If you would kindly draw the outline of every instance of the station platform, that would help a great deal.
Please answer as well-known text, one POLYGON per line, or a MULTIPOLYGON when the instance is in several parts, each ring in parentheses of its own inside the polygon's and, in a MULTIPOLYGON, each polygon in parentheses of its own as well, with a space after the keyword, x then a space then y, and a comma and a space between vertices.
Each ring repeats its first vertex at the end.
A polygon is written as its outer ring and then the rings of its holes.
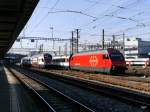
POLYGON ((10 112, 11 110, 10 95, 10 91, 8 81, 5 73, 4 68, 1 64, 0 67, 0 110, 3 112, 10 112))
POLYGON ((23 87, 18 80, 17 81, 15 77, 13 77, 13 76, 9 70, 2 65, 0 65, 0 112, 34 112, 32 111, 37 112, 41 111, 38 107, 40 106, 36 104, 32 97, 32 95, 31 95, 26 91, 25 91, 23 87))

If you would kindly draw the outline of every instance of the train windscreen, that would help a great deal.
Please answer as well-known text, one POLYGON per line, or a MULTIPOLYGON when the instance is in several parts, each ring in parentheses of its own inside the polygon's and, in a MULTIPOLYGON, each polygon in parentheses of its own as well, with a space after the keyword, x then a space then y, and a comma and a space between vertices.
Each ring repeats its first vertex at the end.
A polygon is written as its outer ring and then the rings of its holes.
POLYGON ((44 54, 44 59, 46 63, 51 63, 52 59, 52 56, 49 54, 44 54))
POLYGON ((124 60, 124 58, 122 54, 120 53, 113 53, 109 54, 110 59, 115 60, 124 60))

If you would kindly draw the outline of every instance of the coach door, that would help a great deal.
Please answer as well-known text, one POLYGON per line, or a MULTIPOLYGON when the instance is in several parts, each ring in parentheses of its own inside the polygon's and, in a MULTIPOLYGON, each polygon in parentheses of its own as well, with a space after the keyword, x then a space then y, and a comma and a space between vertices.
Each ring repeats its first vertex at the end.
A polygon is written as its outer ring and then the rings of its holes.
POLYGON ((109 69, 108 65, 109 61, 109 57, 108 54, 104 54, 103 57, 103 72, 107 73, 105 72, 109 73, 109 69))

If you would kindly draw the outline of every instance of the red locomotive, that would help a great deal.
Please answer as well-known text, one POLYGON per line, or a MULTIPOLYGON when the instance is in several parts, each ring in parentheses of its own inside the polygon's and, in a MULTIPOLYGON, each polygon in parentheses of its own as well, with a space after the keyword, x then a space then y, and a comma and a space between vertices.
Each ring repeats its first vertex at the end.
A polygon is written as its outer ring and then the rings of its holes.
POLYGON ((124 57, 120 51, 110 48, 106 50, 103 50, 95 51, 79 53, 75 54, 70 57, 70 61, 69 63, 70 69, 81 70, 81 71, 96 72, 110 73, 117 72, 124 73, 126 69, 126 65, 124 57))

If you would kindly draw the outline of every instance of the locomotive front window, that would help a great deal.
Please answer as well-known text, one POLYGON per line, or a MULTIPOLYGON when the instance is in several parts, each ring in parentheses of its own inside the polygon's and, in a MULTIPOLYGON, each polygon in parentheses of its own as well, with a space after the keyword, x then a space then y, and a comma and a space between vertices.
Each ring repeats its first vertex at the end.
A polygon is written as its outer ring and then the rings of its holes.
POLYGON ((108 55, 110 56, 110 59, 115 60, 124 60, 124 58, 122 54, 120 52, 119 54, 117 53, 113 54, 108 55))
POLYGON ((48 54, 45 54, 44 57, 44 59, 49 60, 53 59, 52 58, 52 56, 48 54))

